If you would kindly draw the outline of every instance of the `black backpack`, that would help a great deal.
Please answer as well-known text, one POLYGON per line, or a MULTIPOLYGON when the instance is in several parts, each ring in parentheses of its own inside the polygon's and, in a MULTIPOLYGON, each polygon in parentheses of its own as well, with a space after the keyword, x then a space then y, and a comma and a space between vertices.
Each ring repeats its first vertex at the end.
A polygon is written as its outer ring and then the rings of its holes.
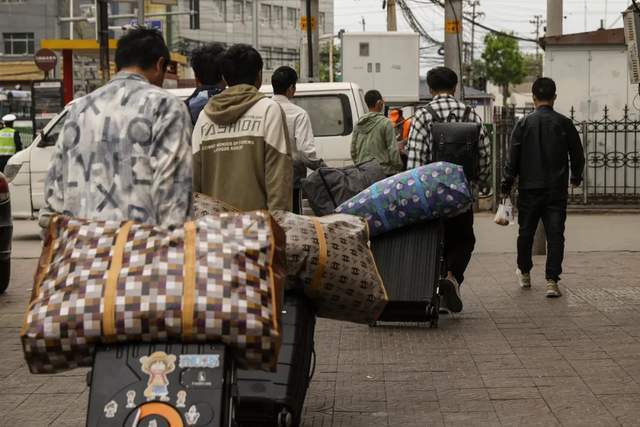
POLYGON ((431 115, 433 120, 431 127, 432 149, 432 162, 444 161, 456 164, 463 167, 465 175, 469 181, 476 181, 479 177, 479 149, 482 124, 468 121, 471 113, 471 107, 467 106, 460 122, 454 114, 450 114, 446 121, 429 105, 426 108, 431 115))

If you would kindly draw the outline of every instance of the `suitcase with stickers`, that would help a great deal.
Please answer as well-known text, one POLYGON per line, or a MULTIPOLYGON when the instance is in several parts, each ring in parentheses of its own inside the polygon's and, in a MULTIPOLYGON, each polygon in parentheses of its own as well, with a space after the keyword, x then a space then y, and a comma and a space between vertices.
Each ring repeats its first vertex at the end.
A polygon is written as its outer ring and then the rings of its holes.
POLYGON ((312 375, 315 317, 313 306, 305 296, 298 293, 289 293, 285 297, 281 319, 281 334, 282 341, 278 359, 277 371, 273 373, 255 370, 237 370, 236 375, 238 399, 236 421, 239 427, 287 427, 300 425, 303 406, 308 386, 312 375))
POLYGON ((231 426, 234 399, 232 395, 233 371, 232 357, 223 344, 131 344, 98 347, 95 357, 94 367, 87 380, 91 386, 87 421, 87 427, 170 427, 193 426, 231 426))

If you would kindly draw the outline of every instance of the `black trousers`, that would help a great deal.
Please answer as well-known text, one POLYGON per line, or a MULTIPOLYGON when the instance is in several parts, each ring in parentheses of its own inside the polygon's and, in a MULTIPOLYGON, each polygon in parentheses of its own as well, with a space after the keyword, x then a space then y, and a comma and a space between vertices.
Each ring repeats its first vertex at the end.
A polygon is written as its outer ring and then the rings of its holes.
POLYGON ((450 219, 444 220, 445 236, 445 243, 444 247, 447 270, 451 272, 460 285, 464 280, 464 275, 472 256, 476 241, 474 231, 474 214, 472 208, 469 211, 450 219))
POLYGON ((293 191, 293 213, 300 215, 302 214, 302 192, 300 188, 294 188, 293 191))
POLYGON ((0 156, 0 171, 4 173, 4 170, 8 161, 12 156, 0 156))
POLYGON ((544 189, 539 190, 519 190, 518 209, 519 232, 518 243, 518 268, 525 273, 530 272, 533 266, 532 257, 532 248, 534 237, 538 223, 542 220, 545 230, 547 245, 546 279, 559 281, 562 270, 562 264, 564 256, 565 239, 564 235, 567 212, 567 197, 563 194, 544 189))

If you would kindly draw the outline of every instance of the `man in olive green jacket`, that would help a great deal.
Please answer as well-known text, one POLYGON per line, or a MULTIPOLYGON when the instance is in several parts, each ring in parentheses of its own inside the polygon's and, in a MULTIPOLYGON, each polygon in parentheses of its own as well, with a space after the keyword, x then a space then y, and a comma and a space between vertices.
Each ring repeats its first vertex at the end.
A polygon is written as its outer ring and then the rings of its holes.
POLYGON ((403 164, 400 155, 392 122, 382 114, 384 107, 384 102, 380 93, 376 90, 370 90, 365 95, 365 100, 369 109, 369 113, 360 118, 353 133, 351 148, 351 157, 355 164, 357 164, 374 159, 381 165, 385 173, 389 176, 394 175, 403 171, 403 164))

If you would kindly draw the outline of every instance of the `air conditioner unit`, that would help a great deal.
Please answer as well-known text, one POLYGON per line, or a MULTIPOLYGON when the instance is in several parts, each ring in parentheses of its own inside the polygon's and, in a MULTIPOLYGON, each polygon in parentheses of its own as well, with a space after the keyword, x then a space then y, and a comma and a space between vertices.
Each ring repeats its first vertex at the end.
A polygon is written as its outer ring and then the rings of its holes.
POLYGON ((630 79, 632 84, 640 84, 640 14, 633 5, 623 13, 624 29, 628 55, 630 79))

